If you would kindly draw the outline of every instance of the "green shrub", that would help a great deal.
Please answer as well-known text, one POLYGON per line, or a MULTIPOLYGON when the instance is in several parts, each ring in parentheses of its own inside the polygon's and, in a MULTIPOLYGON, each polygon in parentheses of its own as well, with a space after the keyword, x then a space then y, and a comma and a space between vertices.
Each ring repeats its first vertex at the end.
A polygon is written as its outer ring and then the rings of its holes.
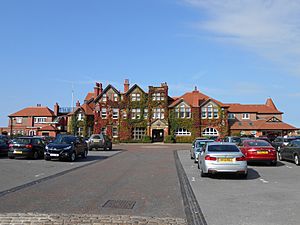
POLYGON ((164 140, 165 143, 175 143, 175 141, 176 141, 174 136, 172 135, 167 135, 164 140))
POLYGON ((144 136, 141 140, 142 143, 151 143, 152 141, 150 136, 144 136))
POLYGON ((190 136, 176 136, 176 143, 192 143, 194 139, 194 137, 190 136))

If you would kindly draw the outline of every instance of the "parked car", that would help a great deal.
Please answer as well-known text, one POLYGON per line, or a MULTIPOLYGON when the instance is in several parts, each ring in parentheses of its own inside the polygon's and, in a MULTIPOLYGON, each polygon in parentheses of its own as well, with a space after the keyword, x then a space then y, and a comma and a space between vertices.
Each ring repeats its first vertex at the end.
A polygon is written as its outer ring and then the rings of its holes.
POLYGON ((9 146, 8 142, 3 139, 0 138, 0 156, 7 156, 8 154, 9 146))
POLYGON ((94 149, 93 148, 97 150, 101 148, 106 151, 107 149, 112 150, 112 142, 109 138, 109 137, 102 133, 98 134, 94 134, 89 138, 87 142, 88 148, 90 150, 94 149))
POLYGON ((277 165, 277 154, 275 149, 271 144, 266 141, 262 140, 253 139, 251 140, 244 140, 239 146, 241 150, 245 156, 248 162, 266 162, 273 166, 277 165))
POLYGON ((205 139, 200 140, 198 139, 196 140, 195 140, 190 151, 190 155, 191 159, 194 159, 194 162, 197 163, 198 161, 198 154, 202 151, 202 147, 207 143, 211 142, 215 142, 213 140, 205 139))
POLYGON ((9 143, 10 139, 7 135, 0 135, 0 139, 4 140, 6 143, 9 143))
POLYGON ((196 141, 201 140, 208 140, 208 138, 204 137, 199 137, 195 138, 195 139, 192 143, 192 148, 194 148, 195 144, 196 141))
POLYGON ((203 149, 202 153, 198 155, 198 167, 201 172, 201 177, 204 177, 210 174, 221 173, 235 173, 239 175, 244 178, 246 178, 248 173, 246 157, 244 155, 240 150, 234 143, 218 142, 214 142, 212 143, 207 143, 203 149))
POLYGON ((48 136, 36 136, 34 137, 39 137, 43 140, 46 145, 53 141, 55 138, 56 137, 48 136))
POLYGON ((36 159, 41 158, 43 157, 45 148, 45 144, 41 138, 35 137, 19 137, 12 140, 9 145, 8 157, 11 159, 18 157, 24 157, 36 159))
POLYGON ((278 153, 278 156, 279 160, 293 161, 295 164, 299 166, 300 164, 300 144, 300 139, 296 139, 296 140, 291 141, 288 145, 281 148, 280 149, 278 153))
POLYGON ((244 137, 232 136, 228 136, 224 138, 223 141, 225 142, 234 143, 238 145, 244 140, 252 139, 249 137, 244 137))
POLYGON ((290 142, 297 139, 296 137, 278 137, 271 143, 274 148, 278 151, 281 149, 279 148, 281 148, 288 145, 290 142))
POLYGON ((71 135, 59 135, 50 143, 46 146, 44 156, 45 160, 57 159, 61 160, 66 159, 72 162, 80 155, 82 158, 86 158, 88 154, 88 150, 86 142, 85 142, 79 137, 78 137, 71 135))
POLYGON ((257 140, 263 140, 271 144, 272 142, 270 138, 265 136, 262 136, 254 138, 257 140))

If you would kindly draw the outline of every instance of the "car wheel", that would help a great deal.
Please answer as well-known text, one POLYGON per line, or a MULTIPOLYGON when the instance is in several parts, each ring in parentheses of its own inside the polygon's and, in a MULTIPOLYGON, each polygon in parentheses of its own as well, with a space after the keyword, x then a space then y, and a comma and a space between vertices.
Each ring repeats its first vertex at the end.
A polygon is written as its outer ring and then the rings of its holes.
POLYGON ((296 154, 294 157, 294 161, 297 166, 299 166, 299 156, 296 154))
POLYGON ((83 150, 85 151, 81 154, 82 158, 87 158, 88 151, 87 150, 83 150))
POLYGON ((70 161, 72 162, 75 161, 76 157, 75 151, 74 153, 73 151, 70 157, 70 161))
POLYGON ((9 156, 9 159, 14 159, 16 157, 12 156, 9 156))
POLYGON ((208 175, 206 173, 205 174, 201 168, 201 175, 200 173, 201 177, 207 177, 208 175))
POLYGON ((107 146, 105 144, 103 150, 106 151, 107 151, 107 146))
POLYGON ((37 151, 35 151, 33 155, 33 159, 35 159, 35 160, 39 158, 39 155, 37 151))
POLYGON ((200 165, 199 160, 197 165, 198 169, 200 169, 200 165))
POLYGON ((280 152, 278 152, 278 159, 281 161, 283 161, 282 156, 280 152))
POLYGON ((110 152, 112 149, 112 145, 110 145, 109 150, 110 152))
POLYGON ((239 178, 246 179, 248 175, 248 174, 247 172, 246 174, 242 174, 238 175, 241 177, 239 178))
POLYGON ((194 159, 191 153, 190 156, 191 160, 194 159))
POLYGON ((44 159, 47 161, 50 161, 52 159, 50 157, 46 157, 45 155, 44 159))
POLYGON ((271 161, 270 164, 272 166, 276 166, 277 165, 277 161, 275 160, 273 161, 271 161))

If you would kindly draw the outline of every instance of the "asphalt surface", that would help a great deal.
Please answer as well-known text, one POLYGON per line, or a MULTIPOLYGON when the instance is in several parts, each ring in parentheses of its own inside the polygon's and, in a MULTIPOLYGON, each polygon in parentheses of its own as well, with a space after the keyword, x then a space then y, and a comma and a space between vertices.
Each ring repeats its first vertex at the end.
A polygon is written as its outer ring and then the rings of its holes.
POLYGON ((201 178, 200 173, 196 166, 190 158, 189 151, 179 151, 178 155, 189 181, 206 221, 210 225, 229 225, 233 224, 238 225, 296 225, 300 224, 300 178, 299 180, 300 167, 288 162, 279 162, 276 167, 265 166, 264 164, 253 164, 249 166, 249 174, 246 180, 238 178, 232 175, 201 178))
POLYGON ((45 161, 44 159, 34 160, 21 158, 17 159, 9 159, 6 157, 0 157, 0 194, 7 190, 35 181, 60 173, 87 165, 108 158, 120 152, 118 151, 90 151, 86 159, 82 159, 79 157, 77 161, 72 162, 58 161, 59 160, 45 161))
MULTIPOLYGON (((59 176, 54 176, 41 182, 4 195, 0 197, 0 213, 49 213, 103 214, 108 215, 112 214, 121 215, 127 215, 164 217, 185 218, 184 208, 173 152, 173 150, 187 149, 187 146, 177 145, 119 145, 120 153, 106 159, 91 164, 69 172, 59 176), (107 208, 102 206, 109 200, 120 200, 134 202, 133 209, 107 208)), ((60 162, 52 162, 56 164, 60 162)))

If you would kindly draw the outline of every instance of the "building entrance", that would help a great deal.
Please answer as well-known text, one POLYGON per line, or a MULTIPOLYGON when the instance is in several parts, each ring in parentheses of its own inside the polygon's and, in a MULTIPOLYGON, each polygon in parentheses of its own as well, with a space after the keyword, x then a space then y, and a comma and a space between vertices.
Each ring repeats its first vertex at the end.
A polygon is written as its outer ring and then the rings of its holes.
POLYGON ((162 129, 153 129, 152 132, 152 141, 155 142, 163 142, 164 140, 164 130, 162 129))

